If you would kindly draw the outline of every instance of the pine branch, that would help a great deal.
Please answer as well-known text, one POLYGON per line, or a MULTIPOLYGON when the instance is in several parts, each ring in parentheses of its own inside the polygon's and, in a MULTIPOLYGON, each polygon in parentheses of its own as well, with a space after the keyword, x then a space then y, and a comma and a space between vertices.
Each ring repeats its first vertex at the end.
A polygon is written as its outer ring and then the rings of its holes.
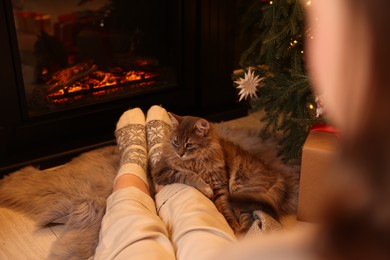
MULTIPOLYGON (((245 13, 251 13, 251 18, 245 22, 248 29, 251 22, 253 27, 259 30, 258 36, 241 56, 240 64, 245 70, 251 67, 257 75, 265 76, 264 84, 258 91, 258 99, 252 100, 251 105, 255 108, 264 110, 265 114, 260 120, 265 123, 260 134, 264 137, 275 135, 281 135, 280 143, 281 147, 280 154, 285 160, 300 159, 302 146, 312 125, 320 120, 315 117, 315 102, 308 78, 306 74, 304 60, 302 53, 304 36, 304 11, 299 0, 274 0, 272 5, 267 3, 260 9, 255 10, 260 13, 255 15, 251 9, 245 13), (259 20, 254 20, 256 16, 259 20)), ((257 5, 253 4, 250 8, 257 5)))

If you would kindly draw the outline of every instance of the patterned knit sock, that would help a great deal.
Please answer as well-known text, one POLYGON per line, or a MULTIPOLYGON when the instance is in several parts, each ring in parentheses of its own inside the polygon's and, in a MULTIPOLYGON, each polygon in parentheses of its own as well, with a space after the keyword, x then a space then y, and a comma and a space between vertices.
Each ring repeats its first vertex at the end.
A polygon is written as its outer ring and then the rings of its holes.
POLYGON ((164 108, 160 106, 154 105, 148 110, 146 120, 146 130, 148 151, 149 164, 152 168, 160 158, 161 152, 161 146, 163 141, 169 134, 171 130, 171 124, 170 119, 167 112, 164 108))
POLYGON ((120 162, 120 166, 114 182, 115 183, 118 177, 127 174, 132 174, 141 178, 148 186, 148 182, 146 174, 147 164, 147 150, 145 126, 145 117, 141 109, 135 108, 129 110, 122 114, 122 115, 117 123, 115 134, 121 157, 120 162))

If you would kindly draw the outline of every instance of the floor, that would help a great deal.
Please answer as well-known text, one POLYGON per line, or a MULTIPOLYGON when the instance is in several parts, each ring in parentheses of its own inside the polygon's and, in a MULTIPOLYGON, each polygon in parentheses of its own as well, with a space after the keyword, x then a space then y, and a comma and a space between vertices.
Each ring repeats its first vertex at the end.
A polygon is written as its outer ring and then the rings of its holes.
MULTIPOLYGON (((33 222, 28 217, 5 208, 0 208, 0 259, 8 259, 17 260, 22 259, 37 260, 46 259, 51 246, 63 229, 63 226, 59 225, 45 228, 37 228, 33 222)), ((261 123, 259 120, 261 116, 261 112, 254 112, 245 117, 239 118, 225 123, 233 127, 237 127, 241 126, 257 128, 261 127, 261 123)))

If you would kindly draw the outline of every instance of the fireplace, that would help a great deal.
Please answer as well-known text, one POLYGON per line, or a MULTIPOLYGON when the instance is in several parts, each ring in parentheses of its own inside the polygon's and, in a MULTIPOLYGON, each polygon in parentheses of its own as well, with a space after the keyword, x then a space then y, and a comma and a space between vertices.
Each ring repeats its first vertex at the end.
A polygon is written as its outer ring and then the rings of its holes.
POLYGON ((182 49, 180 41, 181 34, 180 11, 181 3, 177 1, 159 1, 155 0, 139 1, 110 0, 66 1, 28 1, 23 1, 23 8, 13 10, 19 52, 21 61, 24 90, 28 116, 35 116, 111 100, 153 92, 157 90, 180 86, 177 79, 182 49))
POLYGON ((129 107, 141 107, 145 112, 152 104, 159 104, 178 114, 189 114, 202 116, 214 121, 226 120, 245 115, 246 108, 238 103, 230 75, 234 68, 235 48, 232 34, 234 30, 235 1, 209 0, 149 0, 141 1, 119 0, 77 0, 67 1, 33 0, 16 1, 6 0, 1 2, 0 13, 0 37, 7 40, 0 41, 0 78, 2 86, 0 90, 0 173, 5 173, 29 164, 45 168, 64 162, 79 153, 108 144, 113 144, 115 124, 120 115, 129 107))

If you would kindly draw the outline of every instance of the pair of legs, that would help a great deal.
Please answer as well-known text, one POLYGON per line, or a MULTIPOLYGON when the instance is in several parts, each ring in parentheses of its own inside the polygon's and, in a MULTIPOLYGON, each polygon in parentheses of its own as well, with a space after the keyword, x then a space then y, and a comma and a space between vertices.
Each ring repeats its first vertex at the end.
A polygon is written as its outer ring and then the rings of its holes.
POLYGON ((161 143, 170 130, 170 122, 166 111, 162 107, 154 106, 149 109, 146 118, 140 109, 136 108, 127 111, 122 115, 117 124, 116 136, 121 156, 121 164, 114 182, 113 194, 108 198, 106 214, 103 219, 100 233, 99 244, 96 250, 95 259, 214 259, 224 249, 236 241, 234 234, 224 218, 218 211, 210 200, 194 188, 181 184, 174 184, 165 186, 156 194, 155 201, 150 197, 147 176, 147 164, 152 167, 159 158, 161 143))

